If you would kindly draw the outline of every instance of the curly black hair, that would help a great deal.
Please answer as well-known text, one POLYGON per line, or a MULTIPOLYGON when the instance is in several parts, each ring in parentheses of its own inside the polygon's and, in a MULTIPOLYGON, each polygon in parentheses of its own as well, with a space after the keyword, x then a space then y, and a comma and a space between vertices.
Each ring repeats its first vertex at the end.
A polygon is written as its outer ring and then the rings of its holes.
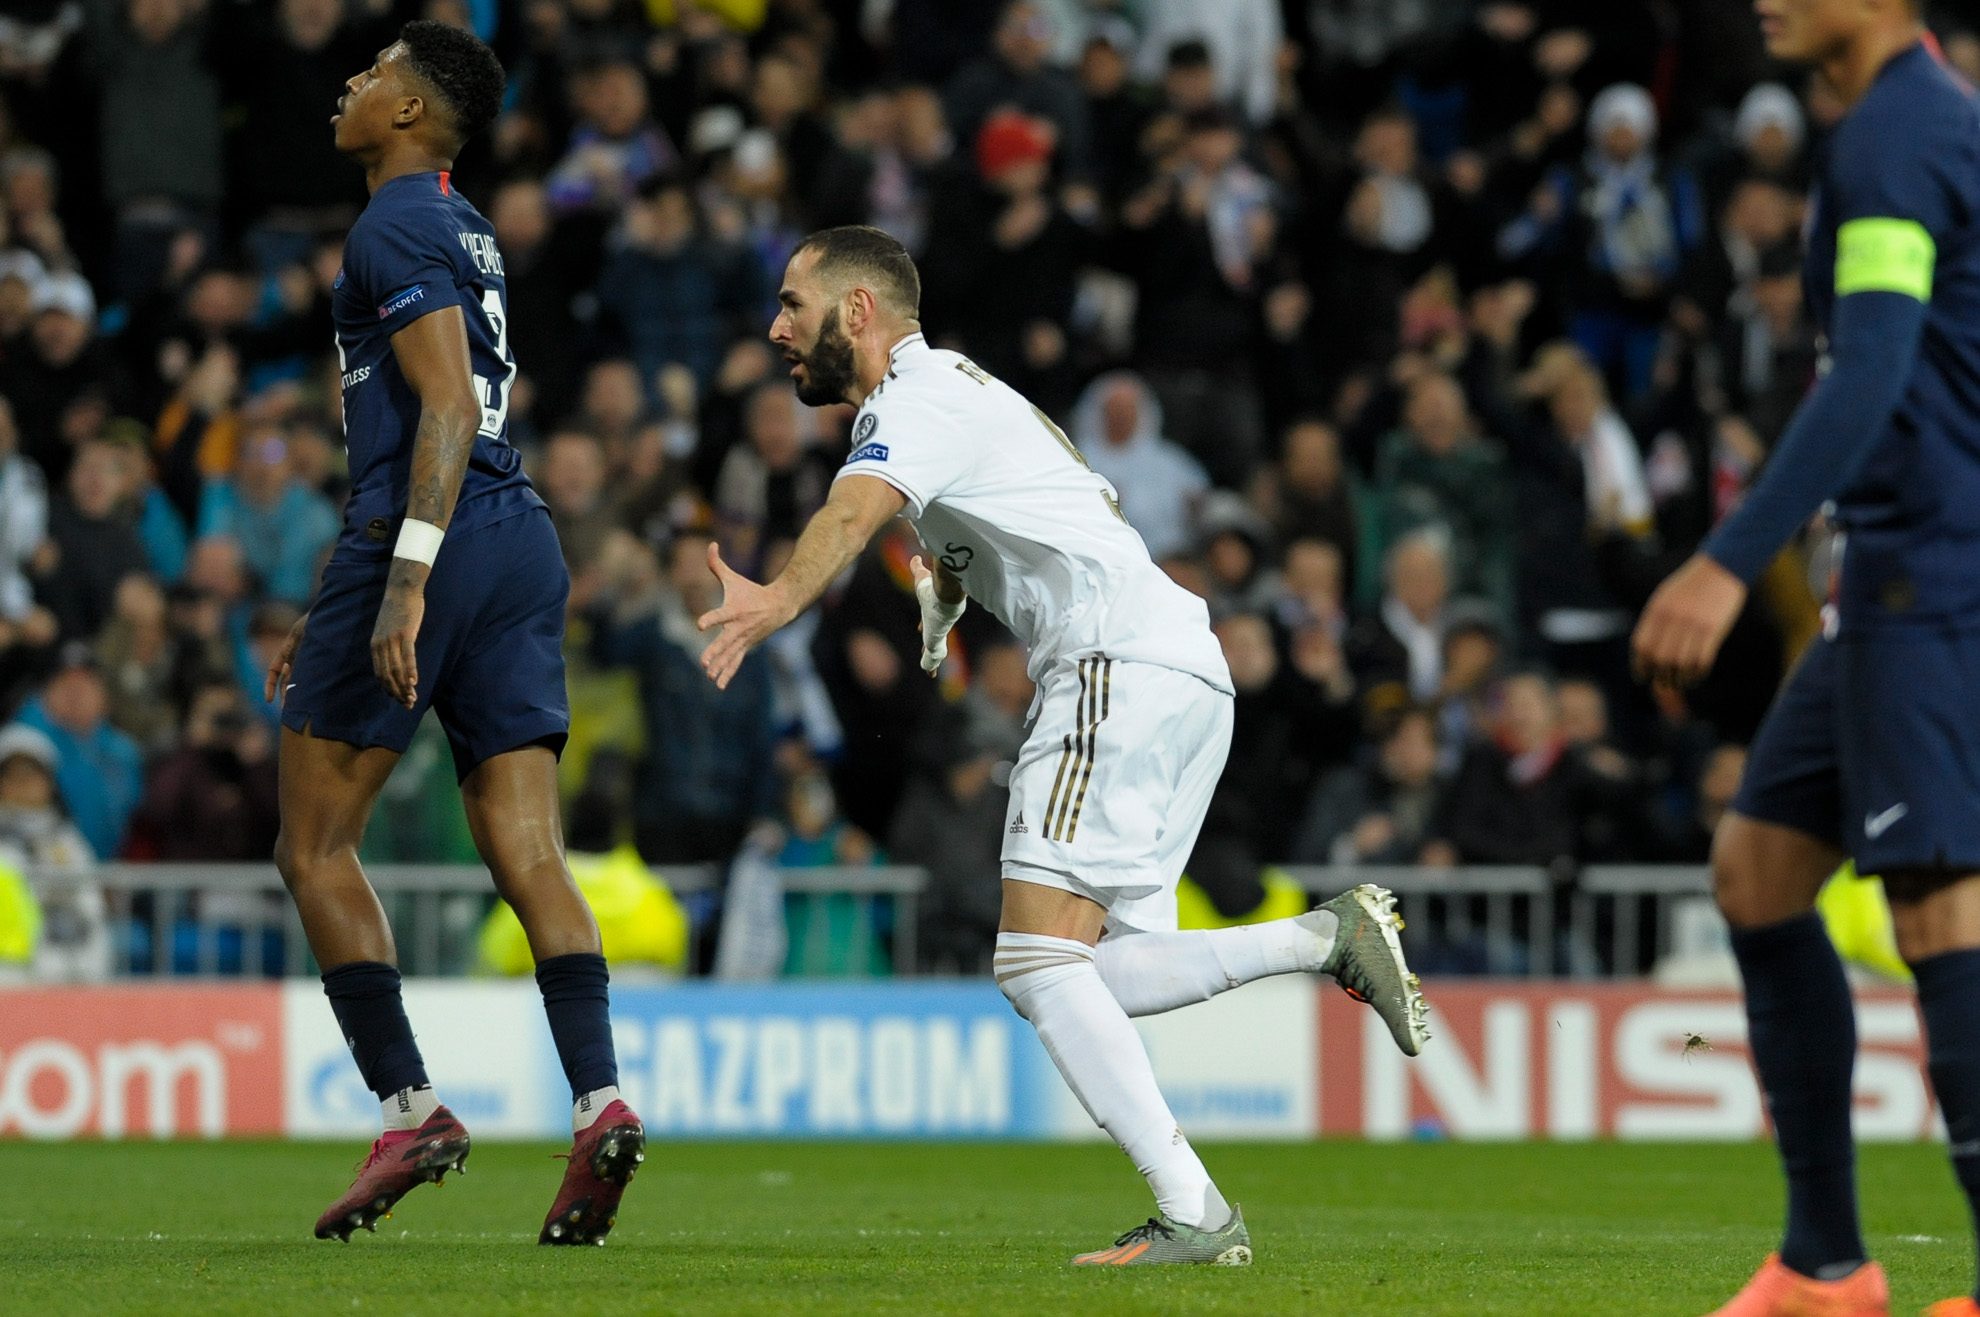
POLYGON ((406 23, 399 34, 412 72, 437 93, 459 138, 464 141, 490 126, 501 109, 506 80, 502 66, 490 48, 471 33, 451 25, 429 20, 417 20, 406 23))

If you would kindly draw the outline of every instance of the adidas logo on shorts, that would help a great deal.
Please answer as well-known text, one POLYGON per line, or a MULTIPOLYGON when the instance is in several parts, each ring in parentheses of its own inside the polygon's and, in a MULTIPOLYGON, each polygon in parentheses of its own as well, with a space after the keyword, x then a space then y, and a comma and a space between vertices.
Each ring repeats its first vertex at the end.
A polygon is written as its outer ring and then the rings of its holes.
POLYGON ((1025 834, 1030 831, 1023 819, 1021 810, 1012 823, 1008 830, 1010 834, 1025 834))

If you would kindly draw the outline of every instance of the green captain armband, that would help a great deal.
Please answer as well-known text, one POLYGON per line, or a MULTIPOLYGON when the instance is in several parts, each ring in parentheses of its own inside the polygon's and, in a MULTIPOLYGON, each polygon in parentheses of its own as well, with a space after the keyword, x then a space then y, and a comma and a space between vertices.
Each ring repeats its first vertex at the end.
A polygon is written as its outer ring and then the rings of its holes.
POLYGON ((1839 226, 1833 290, 1838 297, 1870 291, 1895 292, 1929 303, 1936 255, 1935 244, 1924 227, 1913 220, 1877 217, 1852 220, 1839 226))

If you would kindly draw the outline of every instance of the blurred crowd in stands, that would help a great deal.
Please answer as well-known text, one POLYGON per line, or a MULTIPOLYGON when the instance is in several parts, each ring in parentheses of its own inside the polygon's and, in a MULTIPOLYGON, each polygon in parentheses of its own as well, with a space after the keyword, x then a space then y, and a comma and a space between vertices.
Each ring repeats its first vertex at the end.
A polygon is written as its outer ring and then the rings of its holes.
MULTIPOLYGON (((1749 7, 1729 0, 17 0, 0 19, 0 577, 0 839, 28 859, 265 860, 275 832, 276 710, 261 699, 263 667, 309 599, 339 525, 345 468, 327 298, 364 185, 327 126, 339 88, 412 16, 472 25, 510 71, 506 112, 458 161, 454 184, 492 219, 507 268, 516 380, 509 425, 558 524, 570 573, 571 742, 562 767, 574 849, 633 844, 649 862, 728 862, 747 841, 789 865, 909 862, 933 871, 920 947, 933 968, 982 969, 995 927, 1006 780, 1033 692, 1021 650, 987 615, 972 609, 937 681, 921 674, 905 522, 720 693, 700 675, 694 617, 716 600, 707 543, 759 578, 775 573, 845 454, 850 409, 801 407, 765 339, 784 260, 808 229, 867 222, 899 236, 921 264, 926 332, 1022 390, 1067 428, 1169 574, 1207 599, 1239 691, 1233 753, 1189 872, 1223 916, 1258 906, 1266 865, 1701 861, 1761 712, 1818 617, 1829 543, 1818 522, 1756 591, 1711 680, 1692 692, 1651 691, 1631 680, 1625 640, 1646 594, 1743 495, 1813 376, 1819 344, 1803 312, 1798 238, 1813 166, 1839 108, 1805 72, 1769 66, 1749 7)), ((364 854, 375 860, 472 860, 441 735, 429 725, 389 786, 364 854)), ((1932 7, 1946 59, 1980 76, 1980 12, 1932 7)))

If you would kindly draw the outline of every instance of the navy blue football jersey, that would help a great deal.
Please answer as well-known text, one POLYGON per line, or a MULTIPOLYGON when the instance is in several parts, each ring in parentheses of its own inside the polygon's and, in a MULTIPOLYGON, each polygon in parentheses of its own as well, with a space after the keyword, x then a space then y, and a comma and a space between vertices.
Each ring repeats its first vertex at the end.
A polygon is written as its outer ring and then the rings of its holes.
POLYGON ((1923 42, 1890 59, 1826 144, 1809 226, 1806 283, 1815 324, 1827 328, 1837 297, 1867 290, 1915 297, 1927 305, 1922 335, 1901 400, 1860 471, 1836 500, 1837 517, 1850 533, 1839 599, 1845 626, 1980 615, 1980 102, 1923 42))
POLYGON ((461 532, 542 505, 524 473, 522 459, 506 438, 509 400, 517 369, 508 344, 506 288, 502 262, 490 223, 452 188, 448 172, 398 176, 379 187, 347 237, 343 265, 333 291, 333 315, 340 361, 343 412, 352 490, 345 517, 344 545, 389 545, 407 508, 412 455, 422 405, 401 371, 391 345, 392 335, 425 315, 456 305, 463 311, 482 420, 449 529, 461 532))

